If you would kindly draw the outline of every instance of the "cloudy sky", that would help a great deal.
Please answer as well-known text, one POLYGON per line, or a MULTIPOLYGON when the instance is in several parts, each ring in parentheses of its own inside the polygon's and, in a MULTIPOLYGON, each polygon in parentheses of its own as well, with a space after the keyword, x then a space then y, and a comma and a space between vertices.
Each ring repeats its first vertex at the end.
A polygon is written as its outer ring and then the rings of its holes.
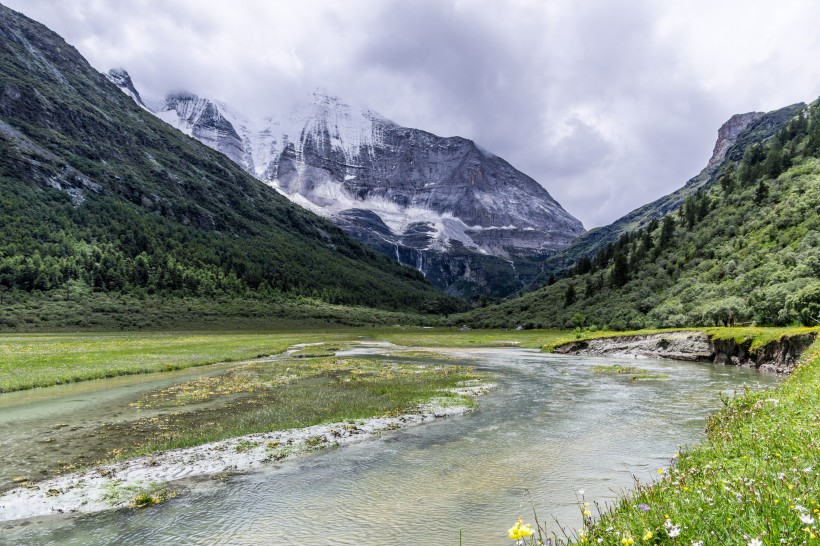
POLYGON ((820 96, 820 3, 815 1, 691 0, 684 2, 652 0, 505 0, 289 0, 0 0, 58 32, 102 72, 113 66, 127 68, 141 93, 152 97, 183 89, 228 102, 251 115, 276 112, 319 87, 350 101, 365 104, 402 125, 421 128, 444 136, 459 135, 472 139, 539 181, 566 209, 590 227, 606 224, 636 207, 678 188, 707 163, 719 126, 734 113, 769 110, 820 96))

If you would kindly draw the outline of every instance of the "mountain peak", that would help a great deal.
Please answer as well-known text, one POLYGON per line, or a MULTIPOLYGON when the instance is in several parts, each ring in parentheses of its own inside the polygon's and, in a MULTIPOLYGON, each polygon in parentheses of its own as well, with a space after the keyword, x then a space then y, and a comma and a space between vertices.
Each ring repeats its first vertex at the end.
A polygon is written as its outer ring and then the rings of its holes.
POLYGON ((524 264, 561 249, 584 230, 580 222, 564 210, 541 185, 499 157, 463 137, 441 137, 422 130, 400 126, 366 106, 349 102, 318 87, 291 107, 263 118, 247 118, 226 104, 184 91, 171 92, 153 112, 161 119, 231 158, 248 172, 302 206, 328 218, 370 246, 404 264, 411 264, 451 294, 470 289, 506 296, 524 283, 513 261, 524 264))
POLYGON ((107 79, 119 87, 124 92, 128 95, 141 107, 146 110, 150 110, 146 105, 135 87, 129 74, 124 68, 117 67, 109 70, 105 75, 107 79))
POLYGON ((200 98, 195 94, 186 90, 177 90, 167 94, 165 98, 166 103, 174 103, 180 101, 196 100, 200 98))

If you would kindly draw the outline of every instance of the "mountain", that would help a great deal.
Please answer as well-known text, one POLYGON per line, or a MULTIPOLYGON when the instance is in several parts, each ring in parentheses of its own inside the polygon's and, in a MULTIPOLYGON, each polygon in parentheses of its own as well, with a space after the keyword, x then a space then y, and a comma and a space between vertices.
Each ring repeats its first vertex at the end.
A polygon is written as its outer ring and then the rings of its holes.
POLYGON ((149 112, 124 71, 109 75, 117 85, 92 68, 74 48, 46 27, 0 5, 0 189, 0 296, 24 301, 25 297, 68 300, 73 293, 126 294, 136 297, 255 298, 281 299, 308 297, 327 302, 373 306, 386 309, 419 310, 449 299, 432 288, 417 271, 401 266, 352 239, 333 224, 297 206, 217 152, 173 129, 149 112), (128 99, 116 86, 130 88, 128 99))
MULTIPOLYGON (((298 204, 329 219, 356 238, 401 263, 413 266, 444 291, 460 295, 486 293, 500 297, 519 290, 537 270, 532 266, 568 244, 584 230, 580 222, 564 210, 542 186, 501 159, 462 137, 443 138, 417 129, 403 127, 366 108, 318 92, 286 113, 252 121, 225 104, 188 93, 172 93, 153 109, 157 116, 229 157, 241 167, 298 204)), ((119 70, 108 75, 115 84, 125 80, 119 70)), ((129 87, 122 89, 133 97, 129 87)))
POLYGON ((556 283, 497 305, 452 317, 453 322, 485 327, 590 326, 624 329, 725 324, 783 325, 801 321, 805 325, 820 325, 820 100, 809 105, 798 104, 762 115, 754 113, 734 118, 722 129, 715 156, 703 173, 677 192, 641 208, 601 232, 618 238, 610 244, 597 244, 598 251, 581 257, 556 283))
POLYGON ((679 189, 654 201, 637 208, 609 225, 590 230, 580 236, 565 248, 544 260, 540 274, 535 277, 533 287, 543 286, 551 276, 562 276, 582 258, 589 258, 614 243, 623 235, 645 227, 680 207, 688 197, 696 194, 716 182, 720 168, 727 158, 736 161, 742 158, 744 152, 752 144, 769 138, 782 128, 798 111, 805 108, 805 104, 794 104, 769 113, 753 112, 734 115, 720 127, 712 156, 702 171, 679 189))

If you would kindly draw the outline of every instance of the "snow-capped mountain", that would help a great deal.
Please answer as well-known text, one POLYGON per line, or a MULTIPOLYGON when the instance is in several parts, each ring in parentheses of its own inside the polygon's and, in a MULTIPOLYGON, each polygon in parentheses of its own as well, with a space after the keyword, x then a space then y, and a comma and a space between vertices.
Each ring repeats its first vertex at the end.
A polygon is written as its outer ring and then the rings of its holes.
MULTIPOLYGON (((527 263, 563 248, 584 231, 580 222, 564 210, 540 184, 469 140, 458 137, 440 137, 421 130, 403 127, 364 107, 349 104, 317 91, 308 100, 284 113, 252 121, 226 104, 187 93, 173 93, 152 109, 156 116, 231 158, 244 169, 299 204, 331 220, 353 236, 402 263, 418 268, 435 284, 452 293, 464 295, 477 292, 504 295, 520 288, 527 279, 527 263)), ((131 82, 126 72, 119 70, 108 77, 134 98, 133 85, 125 87, 119 82, 131 82)))

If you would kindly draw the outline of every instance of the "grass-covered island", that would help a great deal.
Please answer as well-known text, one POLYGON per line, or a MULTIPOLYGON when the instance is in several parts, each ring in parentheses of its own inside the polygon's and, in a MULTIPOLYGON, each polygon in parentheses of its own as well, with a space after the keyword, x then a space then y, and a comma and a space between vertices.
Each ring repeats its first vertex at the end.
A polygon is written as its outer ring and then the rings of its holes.
POLYGON ((378 434, 470 411, 476 406, 472 398, 494 388, 487 374, 432 351, 408 350, 381 342, 379 358, 364 358, 348 351, 376 341, 367 331, 350 329, 324 333, 248 334, 205 333, 11 335, 0 336, 0 350, 6 357, 0 370, 0 383, 7 392, 66 384, 71 388, 88 386, 80 395, 106 394, 123 388, 128 391, 85 411, 103 412, 99 419, 35 425, 28 438, 11 450, 22 460, 0 471, 0 520, 15 520, 61 512, 89 512, 129 506, 139 508, 166 500, 176 494, 169 482, 200 480, 248 470, 320 449, 356 442, 378 434), (114 384, 86 381, 117 376, 128 381, 114 384))

